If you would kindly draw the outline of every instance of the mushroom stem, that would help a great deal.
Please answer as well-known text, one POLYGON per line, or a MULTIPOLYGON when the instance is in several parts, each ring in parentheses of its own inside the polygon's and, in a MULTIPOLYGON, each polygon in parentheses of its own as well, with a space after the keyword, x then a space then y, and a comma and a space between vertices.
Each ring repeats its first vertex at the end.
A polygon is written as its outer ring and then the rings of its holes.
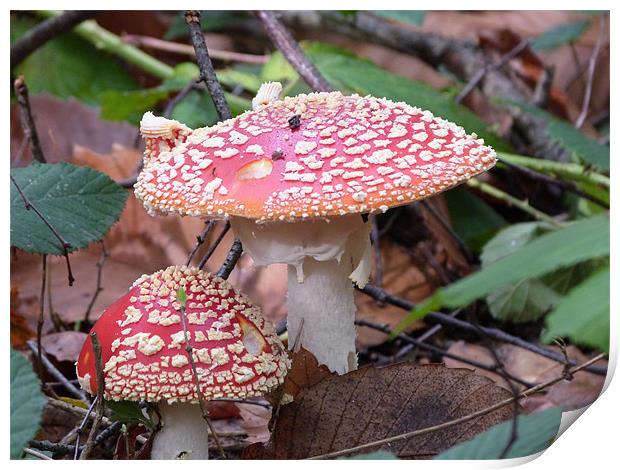
POLYGON ((208 427, 203 419, 199 404, 185 403, 173 403, 159 402, 159 409, 162 420, 162 429, 154 438, 151 455, 152 460, 171 460, 175 459, 194 460, 208 460, 208 427))
POLYGON ((288 265, 288 317, 289 347, 303 347, 314 354, 320 364, 324 364, 332 371, 342 374, 357 369, 357 356, 355 348, 356 332, 354 322, 356 309, 353 298, 354 290, 349 276, 352 270, 344 263, 340 263, 336 260, 318 261, 312 258, 306 258, 303 264, 304 280, 300 284, 295 266, 288 265))

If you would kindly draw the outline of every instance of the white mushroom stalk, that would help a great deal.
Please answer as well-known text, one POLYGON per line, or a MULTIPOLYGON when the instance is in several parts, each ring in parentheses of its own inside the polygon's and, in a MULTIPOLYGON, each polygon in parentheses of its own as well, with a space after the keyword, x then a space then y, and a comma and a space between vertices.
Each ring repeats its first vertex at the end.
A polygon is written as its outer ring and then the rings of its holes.
POLYGON ((208 429, 202 415, 199 404, 187 403, 177 403, 169 404, 164 401, 159 403, 159 409, 162 421, 162 428, 157 434, 153 442, 151 454, 151 460, 172 460, 176 459, 191 460, 205 460, 209 458, 208 445, 208 429))
POLYGON ((313 353, 320 364, 324 364, 332 371, 342 374, 357 369, 357 356, 355 346, 356 331, 354 323, 356 309, 353 297, 354 290, 352 281, 361 286, 366 285, 370 272, 370 222, 365 223, 358 214, 328 219, 316 219, 292 224, 285 222, 258 224, 251 220, 237 217, 231 218, 231 225, 257 266, 285 262, 288 266, 288 298, 287 302, 289 347, 303 347, 313 353))

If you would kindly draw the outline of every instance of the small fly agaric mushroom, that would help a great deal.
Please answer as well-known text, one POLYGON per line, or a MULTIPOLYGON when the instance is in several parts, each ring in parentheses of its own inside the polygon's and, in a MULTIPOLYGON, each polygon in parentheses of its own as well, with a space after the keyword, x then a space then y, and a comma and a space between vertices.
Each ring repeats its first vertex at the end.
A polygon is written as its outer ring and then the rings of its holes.
POLYGON ((289 264, 288 289, 288 318, 289 338, 300 338, 298 344, 309 350, 333 371, 343 373, 356 368, 353 286, 351 280, 359 286, 366 285, 370 272, 370 225, 364 216, 427 197, 455 186, 494 166, 496 153, 475 135, 467 135, 463 128, 410 105, 373 97, 345 96, 338 92, 304 94, 277 100, 282 87, 277 82, 263 85, 253 102, 255 109, 211 127, 192 131, 178 122, 145 114, 140 127, 147 142, 143 169, 135 187, 135 193, 149 211, 206 217, 230 218, 232 226, 257 265, 284 263, 289 264))
MULTIPOLYGON (((173 266, 136 280, 129 292, 108 308, 93 327, 101 344, 104 373, 104 397, 109 400, 144 400, 158 404, 164 428, 155 437, 152 449, 152 459, 173 459, 179 457, 194 459, 208 459, 208 432, 198 404, 198 397, 186 343, 177 291, 182 288, 187 296, 184 308, 187 332, 203 398, 207 400, 223 397, 240 398, 262 395, 282 383, 290 362, 282 344, 268 321, 263 319, 260 310, 243 295, 236 293, 227 281, 195 268, 173 266)), ((96 367, 90 336, 84 344, 77 363, 77 375, 82 388, 90 393, 96 392, 96 367)))

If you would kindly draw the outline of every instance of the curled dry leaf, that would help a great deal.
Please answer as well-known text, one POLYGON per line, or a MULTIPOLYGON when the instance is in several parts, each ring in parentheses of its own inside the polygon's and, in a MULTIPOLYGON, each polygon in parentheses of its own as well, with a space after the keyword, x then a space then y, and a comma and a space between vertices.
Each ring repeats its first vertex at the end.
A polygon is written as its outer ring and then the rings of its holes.
MULTIPOLYGON (((328 377, 309 389, 302 389, 293 403, 281 407, 271 439, 267 445, 253 444, 244 451, 243 459, 302 459, 344 449, 439 424, 467 415, 510 397, 511 393, 492 382, 465 369, 450 369, 441 364, 417 365, 409 363, 401 363, 383 368, 364 368, 344 375, 328 377)), ((494 425, 511 417, 512 407, 507 405, 491 413, 445 429, 383 446, 383 450, 387 450, 402 458, 429 458, 454 445, 470 438, 494 425)))
POLYGON ((291 367, 285 379, 282 389, 284 395, 294 399, 298 395, 301 390, 310 388, 325 379, 336 374, 329 371, 326 365, 319 365, 315 356, 304 348, 300 348, 297 352, 292 353, 292 362, 291 367))
MULTIPOLYGON (((539 411, 554 406, 559 406, 565 411, 579 409, 594 402, 601 393, 605 378, 582 370, 574 376, 573 380, 559 382, 547 389, 544 396, 539 395, 526 398, 522 402, 523 407, 529 411, 535 410, 539 411)), ((495 349, 507 372, 530 383, 540 383, 562 374, 563 365, 552 360, 518 347, 510 345, 501 345, 495 349)), ((480 345, 466 343, 461 340, 452 344, 448 351, 454 354, 492 366, 496 362, 488 349, 480 345)), ((482 369, 477 369, 450 358, 443 358, 448 367, 462 367, 473 368, 476 374, 487 376, 502 386, 508 388, 503 379, 497 375, 482 369)), ((568 357, 580 363, 587 361, 588 357, 572 345, 566 348, 568 357)), ((560 354, 560 348, 554 346, 547 348, 560 354)), ((605 365, 607 361, 601 360, 596 365, 605 365)), ((525 389, 523 385, 515 384, 519 389, 525 389)))

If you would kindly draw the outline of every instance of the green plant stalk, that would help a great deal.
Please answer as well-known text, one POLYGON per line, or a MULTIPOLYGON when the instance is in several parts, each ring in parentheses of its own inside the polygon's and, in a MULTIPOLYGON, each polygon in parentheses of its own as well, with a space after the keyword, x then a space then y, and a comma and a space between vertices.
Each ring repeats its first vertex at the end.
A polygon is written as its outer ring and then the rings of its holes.
MULTIPOLYGON (((139 49, 131 45, 126 43, 118 36, 101 27, 93 20, 88 20, 81 23, 74 28, 75 32, 93 44, 97 48, 122 58, 149 73, 163 80, 173 77, 175 73, 173 68, 145 53, 139 49)), ((61 15, 63 11, 51 10, 42 10, 35 12, 39 15, 47 18, 61 15)))
POLYGON ((507 162, 526 167, 544 173, 549 173, 602 185, 608 188, 610 187, 610 178, 604 175, 590 170, 582 165, 575 163, 569 163, 559 162, 542 159, 527 157, 508 153, 498 152, 498 158, 507 162))
POLYGON ((485 183, 474 178, 467 181, 468 186, 474 188, 499 200, 501 200, 512 206, 516 207, 532 216, 535 219, 546 222, 556 227, 560 227, 564 225, 543 212, 532 207, 527 201, 518 199, 503 191, 487 183, 485 183))

